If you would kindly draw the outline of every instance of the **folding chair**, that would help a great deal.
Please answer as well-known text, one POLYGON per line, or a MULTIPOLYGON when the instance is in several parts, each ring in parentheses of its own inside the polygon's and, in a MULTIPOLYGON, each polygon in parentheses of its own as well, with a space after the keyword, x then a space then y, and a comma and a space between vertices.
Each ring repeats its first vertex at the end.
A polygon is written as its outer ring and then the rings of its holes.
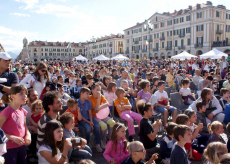
POLYGON ((68 106, 62 106, 62 111, 60 111, 60 115, 62 115, 68 108, 68 106))
POLYGON ((192 82, 190 82, 190 88, 192 92, 196 93, 197 89, 196 85, 192 82))
POLYGON ((182 96, 178 93, 180 92, 176 92, 174 93, 170 93, 171 97, 171 106, 173 106, 177 108, 177 110, 184 111, 187 109, 188 109, 189 106, 188 105, 184 105, 183 101, 182 100, 182 96))
POLYGON ((169 100, 170 98, 170 94, 172 90, 170 89, 172 88, 166 87, 165 90, 167 93, 169 100))

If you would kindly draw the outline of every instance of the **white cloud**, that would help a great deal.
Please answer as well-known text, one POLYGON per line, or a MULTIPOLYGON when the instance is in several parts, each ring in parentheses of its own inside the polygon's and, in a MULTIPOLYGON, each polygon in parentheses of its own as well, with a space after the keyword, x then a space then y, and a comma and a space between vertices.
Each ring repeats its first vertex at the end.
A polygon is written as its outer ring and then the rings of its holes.
POLYGON ((15 0, 15 1, 24 3, 28 6, 22 7, 19 8, 28 9, 35 7, 35 4, 39 3, 38 2, 38 0, 15 0))
POLYGON ((30 15, 29 14, 17 13, 10 13, 10 15, 13 15, 23 17, 30 17, 30 15))
POLYGON ((40 5, 38 9, 37 9, 32 12, 36 12, 38 14, 44 14, 51 15, 59 17, 64 17, 75 18, 86 19, 88 16, 85 14, 81 12, 77 12, 78 6, 76 5, 72 7, 67 6, 63 5, 58 5, 50 3, 46 3, 48 4, 40 5))
POLYGON ((1 26, 0 27, 0 39, 1 43, 3 46, 6 52, 12 52, 16 54, 19 54, 21 51, 23 47, 23 40, 25 36, 28 40, 35 40, 37 36, 37 33, 35 32, 24 31, 16 30, 12 30, 12 29, 1 26))

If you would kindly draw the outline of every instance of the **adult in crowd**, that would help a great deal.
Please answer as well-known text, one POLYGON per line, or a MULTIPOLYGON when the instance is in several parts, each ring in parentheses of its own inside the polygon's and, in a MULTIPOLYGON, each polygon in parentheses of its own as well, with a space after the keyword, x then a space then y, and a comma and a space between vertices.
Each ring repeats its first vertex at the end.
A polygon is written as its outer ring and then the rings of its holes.
POLYGON ((27 102, 27 104, 21 107, 27 111, 26 119, 26 123, 28 127, 29 121, 29 120, 31 117, 31 107, 32 103, 36 100, 38 100, 38 96, 37 91, 31 88, 32 89, 28 89, 27 102))
POLYGON ((46 64, 44 62, 40 62, 37 66, 37 67, 34 73, 30 74, 27 75, 20 83, 20 84, 24 85, 28 88, 32 87, 33 89, 37 91, 39 99, 40 97, 42 92, 45 87, 46 82, 49 82, 50 80, 49 75, 46 64))
POLYGON ((206 110, 205 114, 207 118, 206 119, 207 123, 210 123, 214 121, 218 121, 222 123, 225 117, 225 114, 221 112, 223 112, 223 110, 217 98, 212 94, 213 90, 209 88, 203 88, 201 92, 201 96, 189 106, 189 107, 197 112, 196 107, 196 103, 200 101, 202 101, 206 106, 206 110))
POLYGON ((116 69, 112 69, 112 74, 109 76, 111 76, 113 81, 116 81, 120 78, 117 74, 117 70, 116 69))
POLYGON ((169 71, 166 77, 166 82, 167 82, 169 87, 172 88, 173 86, 173 82, 174 84, 175 77, 173 73, 173 68, 169 68, 169 71))
POLYGON ((132 84, 131 83, 128 79, 128 73, 125 69, 123 72, 122 70, 121 78, 120 78, 116 81, 117 87, 120 87, 121 85, 121 81, 123 80, 127 80, 128 82, 129 88, 132 88, 132 84))
POLYGON ((197 93, 199 97, 200 94, 202 89, 205 88, 210 88, 214 91, 212 83, 213 79, 214 78, 210 75, 208 76, 204 79, 199 82, 198 84, 198 88, 197 93))
POLYGON ((192 81, 197 87, 199 83, 203 78, 200 76, 200 70, 198 69, 195 70, 195 75, 193 76, 192 81))
POLYGON ((230 73, 229 71, 226 75, 227 80, 223 83, 223 87, 229 89, 230 91, 230 73))
POLYGON ((222 59, 220 63, 220 66, 222 70, 226 67, 229 67, 229 64, 226 60, 225 56, 221 56, 223 57, 220 59, 222 59))

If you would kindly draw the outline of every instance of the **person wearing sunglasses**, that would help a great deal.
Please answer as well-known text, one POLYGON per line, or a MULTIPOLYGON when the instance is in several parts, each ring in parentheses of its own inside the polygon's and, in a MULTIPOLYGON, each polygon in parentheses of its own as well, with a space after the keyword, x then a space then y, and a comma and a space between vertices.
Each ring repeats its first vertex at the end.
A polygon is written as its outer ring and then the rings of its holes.
POLYGON ((153 154, 149 161, 145 162, 141 161, 145 159, 146 151, 143 145, 140 141, 134 141, 130 143, 128 147, 128 151, 130 155, 130 156, 125 159, 121 164, 155 164, 155 161, 154 160, 158 159, 158 154, 153 154))
POLYGON ((28 88, 32 88, 37 91, 38 95, 39 99, 40 97, 40 96, 44 88, 45 88, 46 82, 49 82, 50 80, 49 75, 48 73, 46 64, 44 62, 40 62, 37 66, 34 72, 30 74, 27 75, 20 83, 20 84, 24 85, 28 88))

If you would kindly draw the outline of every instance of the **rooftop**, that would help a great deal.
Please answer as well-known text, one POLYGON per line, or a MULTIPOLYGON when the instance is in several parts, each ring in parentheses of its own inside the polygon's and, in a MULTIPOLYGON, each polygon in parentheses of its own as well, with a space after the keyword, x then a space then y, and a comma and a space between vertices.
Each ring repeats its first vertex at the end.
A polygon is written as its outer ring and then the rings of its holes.
POLYGON ((78 43, 71 42, 73 43, 67 42, 54 42, 40 41, 33 41, 29 43, 29 46, 33 45, 40 46, 60 46, 67 47, 69 43, 70 44, 71 44, 72 47, 80 47, 80 45, 81 44, 81 46, 83 46, 87 43, 78 43))
POLYGON ((102 38, 99 38, 95 39, 97 38, 93 38, 89 41, 85 41, 88 43, 87 44, 99 42, 111 39, 116 38, 124 38, 124 35, 119 33, 117 35, 111 34, 108 36, 107 35, 100 37, 102 38))

